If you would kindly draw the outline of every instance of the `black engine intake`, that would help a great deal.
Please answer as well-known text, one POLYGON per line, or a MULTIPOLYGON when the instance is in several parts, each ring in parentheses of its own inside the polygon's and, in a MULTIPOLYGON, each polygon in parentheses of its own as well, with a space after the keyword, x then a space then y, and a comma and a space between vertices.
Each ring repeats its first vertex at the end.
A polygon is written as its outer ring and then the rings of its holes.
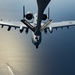
POLYGON ((26 13, 26 18, 27 20, 31 20, 33 18, 33 14, 32 13, 28 13, 27 15, 26 13))
POLYGON ((46 20, 47 19, 47 15, 45 14, 43 14, 42 19, 42 20, 46 20))

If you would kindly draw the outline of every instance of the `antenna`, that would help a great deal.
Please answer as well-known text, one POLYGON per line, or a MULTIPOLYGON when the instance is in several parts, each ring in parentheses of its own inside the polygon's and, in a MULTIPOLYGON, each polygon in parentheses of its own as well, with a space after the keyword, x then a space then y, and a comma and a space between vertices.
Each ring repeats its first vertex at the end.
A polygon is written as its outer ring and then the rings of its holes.
POLYGON ((23 18, 25 18, 25 6, 23 6, 23 18))
POLYGON ((50 7, 48 7, 48 19, 50 19, 50 7))

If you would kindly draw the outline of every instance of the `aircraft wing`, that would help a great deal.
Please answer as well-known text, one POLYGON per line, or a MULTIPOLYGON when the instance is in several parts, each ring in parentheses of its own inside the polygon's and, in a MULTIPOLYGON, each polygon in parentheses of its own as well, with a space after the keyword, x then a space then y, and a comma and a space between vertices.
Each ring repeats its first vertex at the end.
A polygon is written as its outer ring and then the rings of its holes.
POLYGON ((22 33, 24 29, 28 29, 28 27, 22 23, 20 22, 8 21, 0 21, 1 28, 4 28, 2 27, 7 26, 9 28, 7 29, 9 32, 12 27, 16 29, 17 28, 19 28, 21 33, 22 33))
POLYGON ((75 21, 63 21, 61 22, 54 22, 49 25, 48 24, 48 28, 50 31, 51 33, 53 30, 54 29, 66 27, 69 28, 69 26, 75 26, 75 21))
POLYGON ((10 27, 8 26, 13 27, 20 28, 20 26, 26 27, 28 26, 26 26, 20 22, 8 21, 0 21, 0 25, 2 26, 6 26, 10 27))

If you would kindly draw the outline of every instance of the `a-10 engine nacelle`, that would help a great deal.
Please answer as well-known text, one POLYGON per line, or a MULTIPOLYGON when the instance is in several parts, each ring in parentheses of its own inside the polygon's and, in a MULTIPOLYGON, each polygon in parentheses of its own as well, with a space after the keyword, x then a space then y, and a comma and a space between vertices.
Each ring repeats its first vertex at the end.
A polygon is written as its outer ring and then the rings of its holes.
MULTIPOLYGON (((32 13, 28 12, 25 16, 27 20, 31 20, 35 17, 34 16, 32 13)), ((47 15, 45 14, 43 14, 42 19, 44 22, 47 18, 47 15)))
POLYGON ((26 17, 27 20, 32 20, 33 18, 33 14, 29 12, 28 12, 25 17, 26 17))
POLYGON ((42 19, 43 20, 45 21, 47 19, 47 15, 45 14, 43 14, 42 19))

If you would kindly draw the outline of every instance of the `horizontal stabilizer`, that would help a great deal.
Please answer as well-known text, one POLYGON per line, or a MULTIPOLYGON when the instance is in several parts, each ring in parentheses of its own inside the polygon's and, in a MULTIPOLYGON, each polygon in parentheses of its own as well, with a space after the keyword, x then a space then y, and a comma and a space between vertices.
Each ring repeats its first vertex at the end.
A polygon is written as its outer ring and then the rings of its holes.
POLYGON ((21 22, 23 23, 34 32, 35 32, 35 29, 29 22, 24 19, 22 19, 21 22))
POLYGON ((47 21, 42 27, 41 25, 41 30, 39 31, 42 31, 49 25, 54 21, 51 20, 47 21))

